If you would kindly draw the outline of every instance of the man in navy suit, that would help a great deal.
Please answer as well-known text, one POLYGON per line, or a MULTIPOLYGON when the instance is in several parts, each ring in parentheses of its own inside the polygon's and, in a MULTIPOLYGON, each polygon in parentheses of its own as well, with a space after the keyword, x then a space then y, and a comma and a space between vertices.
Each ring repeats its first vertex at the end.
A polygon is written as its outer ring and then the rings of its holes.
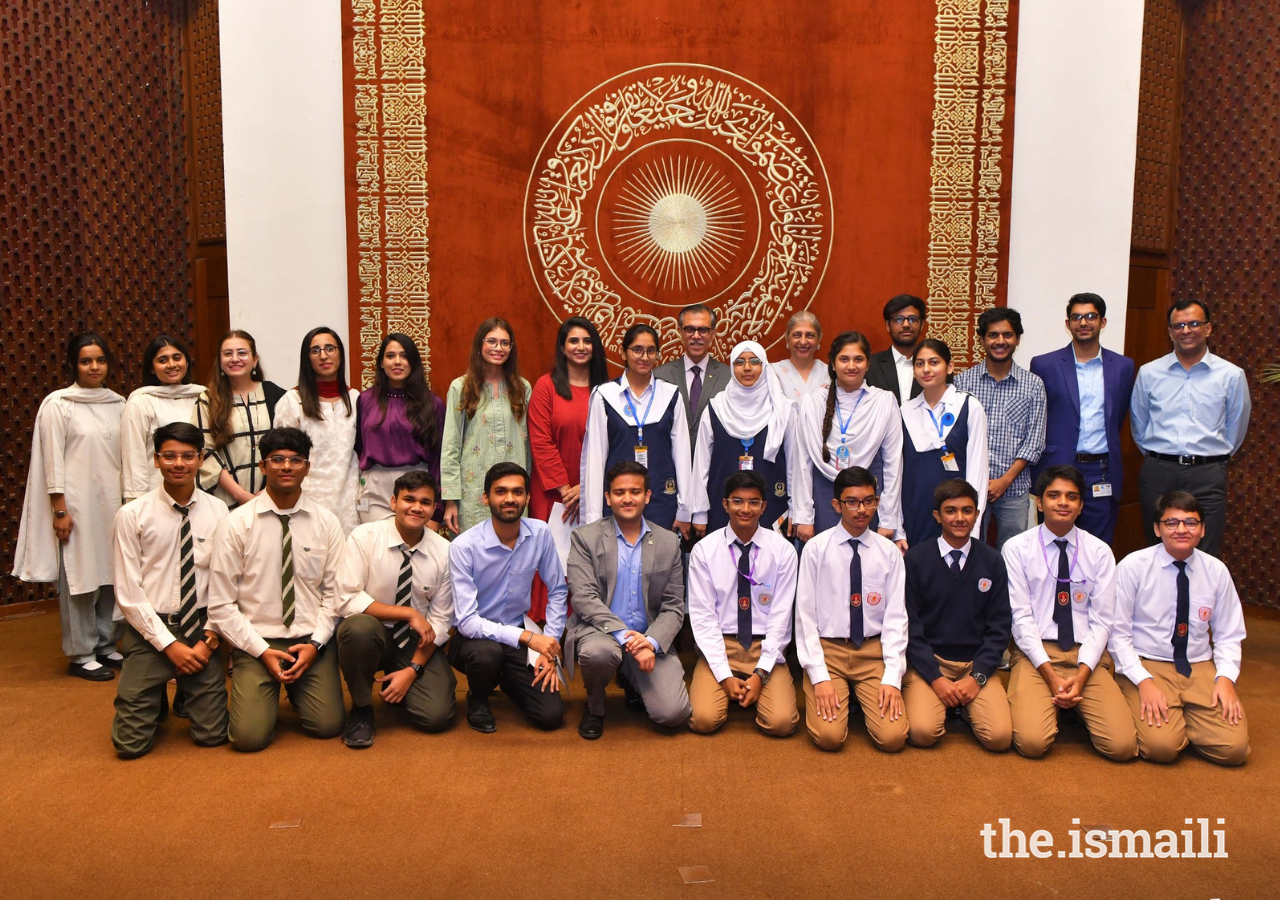
POLYGON ((1052 466, 1074 465, 1086 478, 1085 505, 1076 525, 1107 543, 1113 540, 1122 488, 1123 475, 1120 440, 1121 427, 1128 412, 1135 371, 1134 360, 1100 347, 1100 335, 1106 324, 1106 302, 1095 293, 1077 293, 1068 302, 1066 323, 1073 341, 1063 349, 1033 358, 1029 369, 1044 381, 1047 406, 1047 431, 1044 451, 1032 472, 1033 482, 1042 470, 1052 466))

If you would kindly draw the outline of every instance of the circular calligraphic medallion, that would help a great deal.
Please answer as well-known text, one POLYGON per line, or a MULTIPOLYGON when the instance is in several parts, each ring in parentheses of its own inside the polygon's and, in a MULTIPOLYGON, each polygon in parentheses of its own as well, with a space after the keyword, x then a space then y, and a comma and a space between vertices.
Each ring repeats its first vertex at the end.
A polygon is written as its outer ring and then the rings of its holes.
POLYGON ((530 174, 525 201, 525 241, 531 272, 546 304, 559 319, 581 314, 595 322, 607 347, 619 357, 624 330, 639 322, 657 327, 671 356, 679 346, 675 316, 682 306, 701 301, 717 311, 716 343, 721 356, 739 340, 755 339, 767 347, 780 340, 788 315, 809 305, 822 280, 831 246, 831 194, 819 153, 801 123, 771 93, 736 74, 708 66, 671 63, 634 69, 595 87, 565 113, 545 141, 530 174))

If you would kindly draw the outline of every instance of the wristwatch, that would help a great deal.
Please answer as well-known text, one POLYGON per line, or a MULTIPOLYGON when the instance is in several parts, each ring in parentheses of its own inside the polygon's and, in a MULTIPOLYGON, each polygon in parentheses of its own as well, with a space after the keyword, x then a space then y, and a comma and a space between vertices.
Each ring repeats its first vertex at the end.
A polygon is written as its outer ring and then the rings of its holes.
POLYGON ((53 510, 53 516, 60 519, 68 516, 68 511, 64 510, 53 510))
POLYGON ((760 679, 762 686, 766 686, 770 679, 771 673, 766 671, 761 668, 755 668, 753 674, 760 679))
POLYGON ((980 687, 984 687, 988 680, 987 676, 979 672, 973 672, 972 676, 975 681, 980 687))
POLYGON ((410 662, 408 667, 414 671, 415 675, 415 679, 420 678, 425 667, 421 664, 410 662))
POLYGON ((313 639, 307 642, 315 648, 318 654, 323 652, 325 645, 313 639))
POLYGON ((205 632, 201 640, 207 647, 210 652, 216 652, 220 645, 220 639, 217 634, 210 632, 205 632))

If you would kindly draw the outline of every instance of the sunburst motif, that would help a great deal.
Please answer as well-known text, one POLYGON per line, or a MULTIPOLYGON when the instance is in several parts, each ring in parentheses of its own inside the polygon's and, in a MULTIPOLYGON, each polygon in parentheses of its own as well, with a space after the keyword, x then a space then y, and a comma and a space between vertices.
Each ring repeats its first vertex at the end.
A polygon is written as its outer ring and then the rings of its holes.
POLYGON ((648 282, 665 289, 696 289, 723 273, 734 260, 747 231, 733 184, 709 163, 676 156, 652 161, 634 173, 620 192, 612 228, 621 257, 648 282))

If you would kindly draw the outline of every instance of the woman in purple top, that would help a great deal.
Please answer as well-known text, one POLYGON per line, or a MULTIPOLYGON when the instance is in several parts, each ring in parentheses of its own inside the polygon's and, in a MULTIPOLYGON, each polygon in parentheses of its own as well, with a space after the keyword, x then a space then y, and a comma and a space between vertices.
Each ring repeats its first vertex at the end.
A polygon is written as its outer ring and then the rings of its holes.
MULTIPOLYGON (((379 362, 374 385, 359 395, 356 449, 361 473, 357 509, 361 524, 391 517, 390 501, 396 479, 407 471, 424 468, 439 482, 444 402, 430 391, 424 374, 420 352, 413 340, 402 333, 391 333, 384 338, 378 353, 379 362)), ((435 531, 444 511, 438 504, 434 519, 429 525, 435 531)))

